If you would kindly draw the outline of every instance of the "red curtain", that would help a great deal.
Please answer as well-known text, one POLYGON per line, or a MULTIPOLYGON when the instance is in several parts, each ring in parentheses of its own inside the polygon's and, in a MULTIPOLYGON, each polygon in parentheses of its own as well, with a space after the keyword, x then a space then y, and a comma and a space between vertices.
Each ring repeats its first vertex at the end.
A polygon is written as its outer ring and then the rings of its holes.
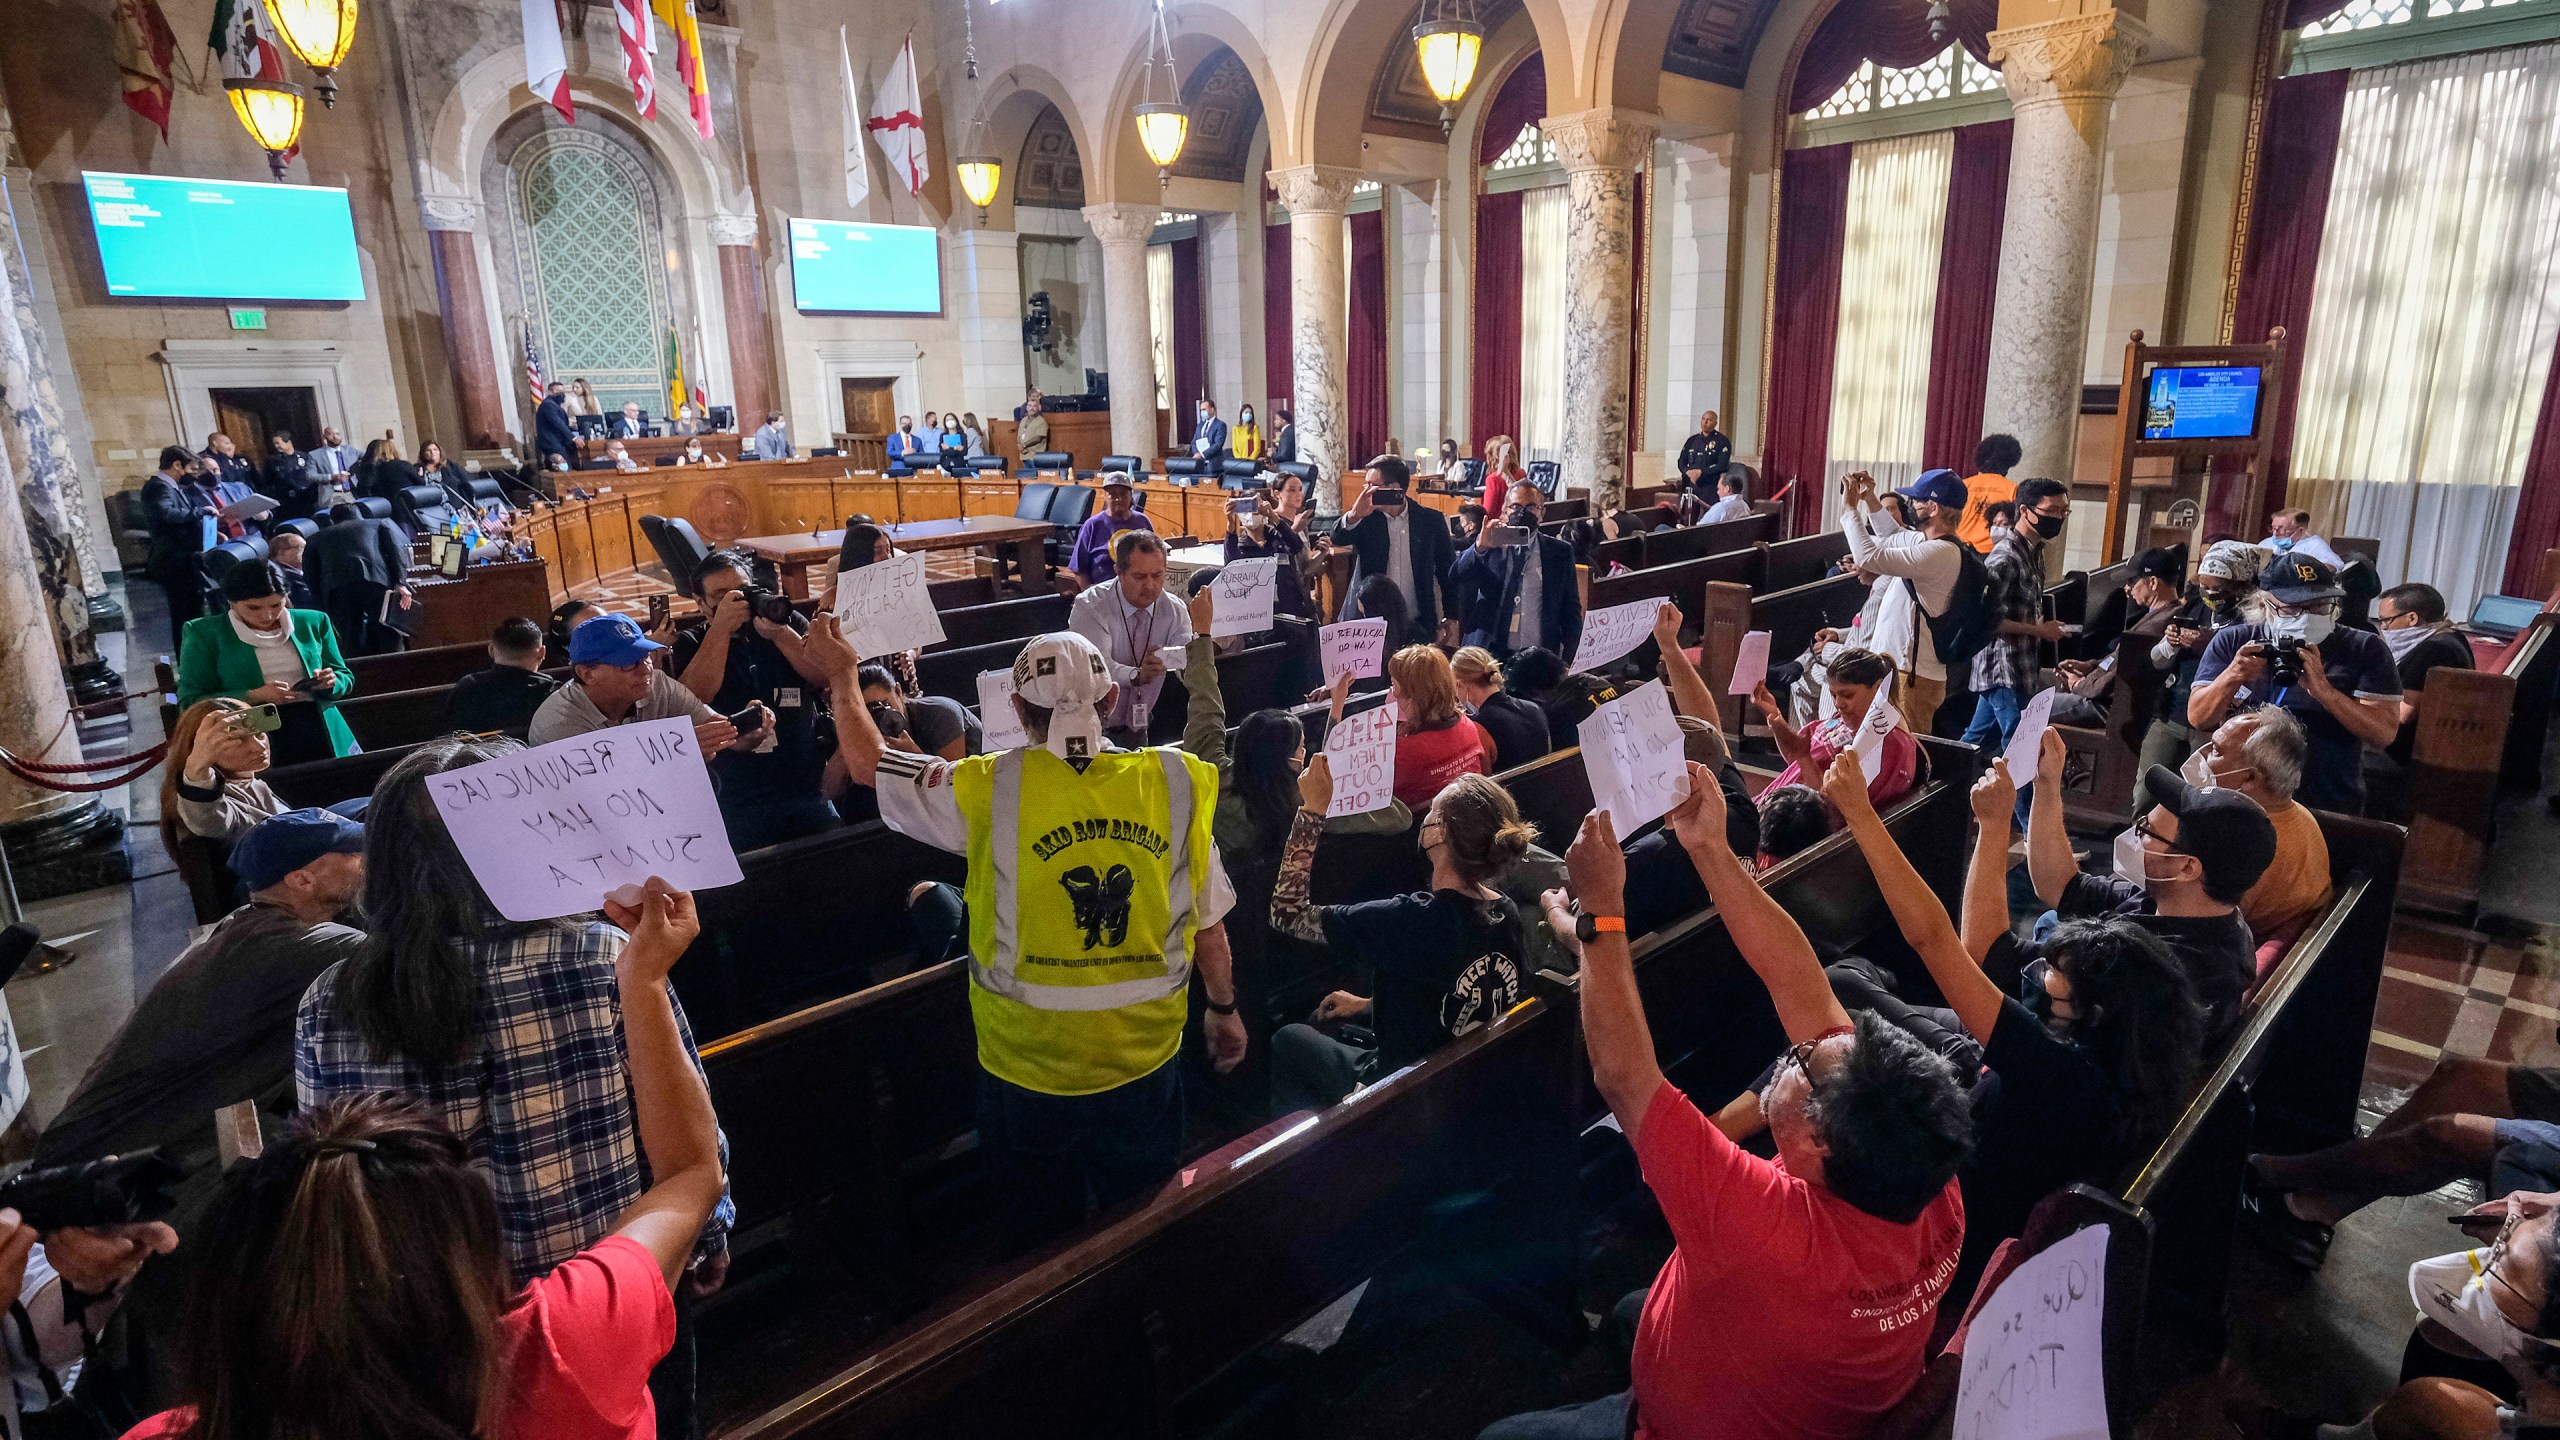
POLYGON ((2543 598, 2539 586, 2543 553, 2560 545, 2560 382, 2560 364, 2555 364, 2552 379, 2548 379, 2513 521, 2503 593, 2543 598))
POLYGON ((1388 340, 1383 213, 1382 208, 1348 216, 1350 255, 1348 347, 1346 374, 1348 465, 1360 464, 1388 448, 1387 344, 1388 340))
POLYGON ((1264 426, 1265 436, 1277 436, 1279 411, 1294 414, 1294 354, 1291 336, 1293 312, 1291 227, 1286 223, 1264 225, 1265 294, 1263 303, 1266 338, 1266 385, 1273 408, 1264 426))
POLYGON ((1850 167, 1849 144, 1790 151, 1784 161, 1772 349, 1765 425, 1764 470, 1772 488, 1794 484, 1790 514, 1793 534, 1808 534, 1821 528, 1827 489, 1825 473, 1850 167))
MULTIPOLYGON (((2354 72, 2342 69, 2281 79, 2273 86, 2264 118, 2255 197, 2239 287, 2232 338, 2235 343, 2262 343, 2272 326, 2286 329, 2286 380, 2283 405, 2275 416, 2274 457, 2263 500, 2270 510, 2283 503, 2290 464, 2300 372, 2346 92, 2354 72)), ((2240 485, 2221 484, 2209 530, 2253 534, 2264 516, 2239 516, 2240 485)), ((2237 465, 2222 473, 2239 474, 2237 465)))
POLYGON ((1470 411, 1475 455, 1485 456, 1484 443, 1497 435, 1518 435, 1521 393, 1520 361, 1523 266, 1521 226, 1522 194, 1516 191, 1477 197, 1470 411))
POLYGON ((2329 18, 2346 9, 2351 0, 2289 0, 2286 10, 2284 24, 2287 29, 2300 28, 2329 18))
POLYGON ((1509 148, 1523 126, 1545 115, 1546 103, 1542 55, 1533 52, 1505 77, 1502 87, 1486 108, 1479 145, 1478 165, 1489 164, 1509 148))
POLYGON ((1196 404, 1206 394, 1205 337, 1199 242, 1197 236, 1171 241, 1173 334, 1171 340, 1173 365, 1172 430, 1176 439, 1187 446, 1196 427, 1196 404))
POLYGON ((1988 361, 2014 122, 2006 120, 1956 129, 1942 241, 1922 464, 1969 473, 1983 425, 1988 361))
MULTIPOLYGON (((1884 68, 1907 68, 1929 60, 1946 48, 1946 41, 1931 38, 1928 22, 1929 0, 1841 0, 1806 41, 1789 93, 1790 113, 1817 108, 1855 75, 1862 63, 1871 59, 1884 68)), ((1950 17, 1955 39, 1977 59, 1988 63, 1988 35, 1998 21, 1998 0, 1953 0, 1950 17)))

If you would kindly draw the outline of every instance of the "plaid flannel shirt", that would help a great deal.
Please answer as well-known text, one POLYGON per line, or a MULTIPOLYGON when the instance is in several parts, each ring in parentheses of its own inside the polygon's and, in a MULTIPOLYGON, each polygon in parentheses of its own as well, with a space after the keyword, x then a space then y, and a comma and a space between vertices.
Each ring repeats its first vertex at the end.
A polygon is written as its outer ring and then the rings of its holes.
MULTIPOLYGON (((2014 528, 1995 531, 1996 543, 1984 563, 1988 578, 1984 604, 1992 620, 2033 623, 2041 619, 2040 602, 2045 585, 2041 547, 2032 548, 2022 542, 2014 528)), ((2040 641, 2032 635, 1994 634, 1973 659, 1971 691, 1980 693, 1996 689, 2034 690, 2040 675, 2040 641)))
MULTIPOLYGON (((344 962, 324 972, 303 997, 297 1018, 294 1065, 298 1104, 306 1110, 332 1098, 386 1089, 411 1093, 436 1108, 492 1182, 515 1284, 525 1284, 603 1238, 651 1182, 639 1142, 615 965, 627 937, 616 927, 594 920, 582 926, 560 924, 466 947, 480 978, 481 1048, 473 1057, 453 1066, 426 1066, 402 1057, 376 1058, 337 1001, 344 962)), ((721 1253, 736 1213, 724 1186, 723 1195, 695 1248, 697 1262, 721 1253)), ((694 1042, 680 1004, 676 1022, 690 1052, 694 1042)))

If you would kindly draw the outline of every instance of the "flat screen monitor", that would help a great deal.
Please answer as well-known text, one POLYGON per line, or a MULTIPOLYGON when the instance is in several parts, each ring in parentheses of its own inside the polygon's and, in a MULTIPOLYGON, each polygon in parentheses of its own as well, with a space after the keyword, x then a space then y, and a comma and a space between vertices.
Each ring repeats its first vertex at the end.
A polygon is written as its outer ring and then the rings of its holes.
POLYGON ((938 315, 942 308, 937 231, 929 227, 850 223, 794 218, 788 221, 796 308, 802 312, 938 315))
POLYGON ((235 300, 352 301, 366 298, 347 190, 337 188, 83 171, 83 180, 108 290, 114 296, 235 300))
POLYGON ((2144 423, 2145 441, 2245 438, 2254 434, 2261 391, 2261 367, 2237 366, 2159 367, 2151 373, 2144 423))

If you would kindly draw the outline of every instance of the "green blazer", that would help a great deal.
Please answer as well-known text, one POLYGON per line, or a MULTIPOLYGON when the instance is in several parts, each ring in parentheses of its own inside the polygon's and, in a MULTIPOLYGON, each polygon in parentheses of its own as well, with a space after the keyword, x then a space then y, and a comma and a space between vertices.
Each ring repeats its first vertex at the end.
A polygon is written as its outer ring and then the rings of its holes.
MULTIPOLYGON (((254 649, 237 635, 228 606, 186 623, 180 635, 177 700, 181 709, 213 696, 245 700, 248 692, 267 683, 254 649)), ((353 690, 352 670, 341 653, 330 618, 320 611, 288 610, 294 641, 309 674, 332 668, 339 673, 335 688, 329 695, 316 698, 331 740, 333 755, 342 756, 358 752, 355 738, 333 702, 353 690)))

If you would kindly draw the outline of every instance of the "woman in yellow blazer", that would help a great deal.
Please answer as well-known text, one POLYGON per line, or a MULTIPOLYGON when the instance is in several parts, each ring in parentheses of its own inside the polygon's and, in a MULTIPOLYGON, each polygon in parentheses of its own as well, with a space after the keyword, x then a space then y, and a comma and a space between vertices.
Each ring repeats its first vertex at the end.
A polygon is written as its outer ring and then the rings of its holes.
POLYGON ((1240 408, 1236 422, 1230 427, 1229 454, 1231 458, 1242 460, 1259 459, 1263 452, 1263 439, 1252 408, 1249 404, 1240 408))
POLYGON ((288 608, 284 575, 272 562, 255 561, 238 564, 223 579, 227 608, 186 623, 179 637, 178 703, 182 709, 208 697, 223 696, 254 706, 275 704, 282 725, 271 737, 273 763, 283 765, 352 754, 360 748, 334 703, 353 689, 353 678, 326 613, 288 608))

